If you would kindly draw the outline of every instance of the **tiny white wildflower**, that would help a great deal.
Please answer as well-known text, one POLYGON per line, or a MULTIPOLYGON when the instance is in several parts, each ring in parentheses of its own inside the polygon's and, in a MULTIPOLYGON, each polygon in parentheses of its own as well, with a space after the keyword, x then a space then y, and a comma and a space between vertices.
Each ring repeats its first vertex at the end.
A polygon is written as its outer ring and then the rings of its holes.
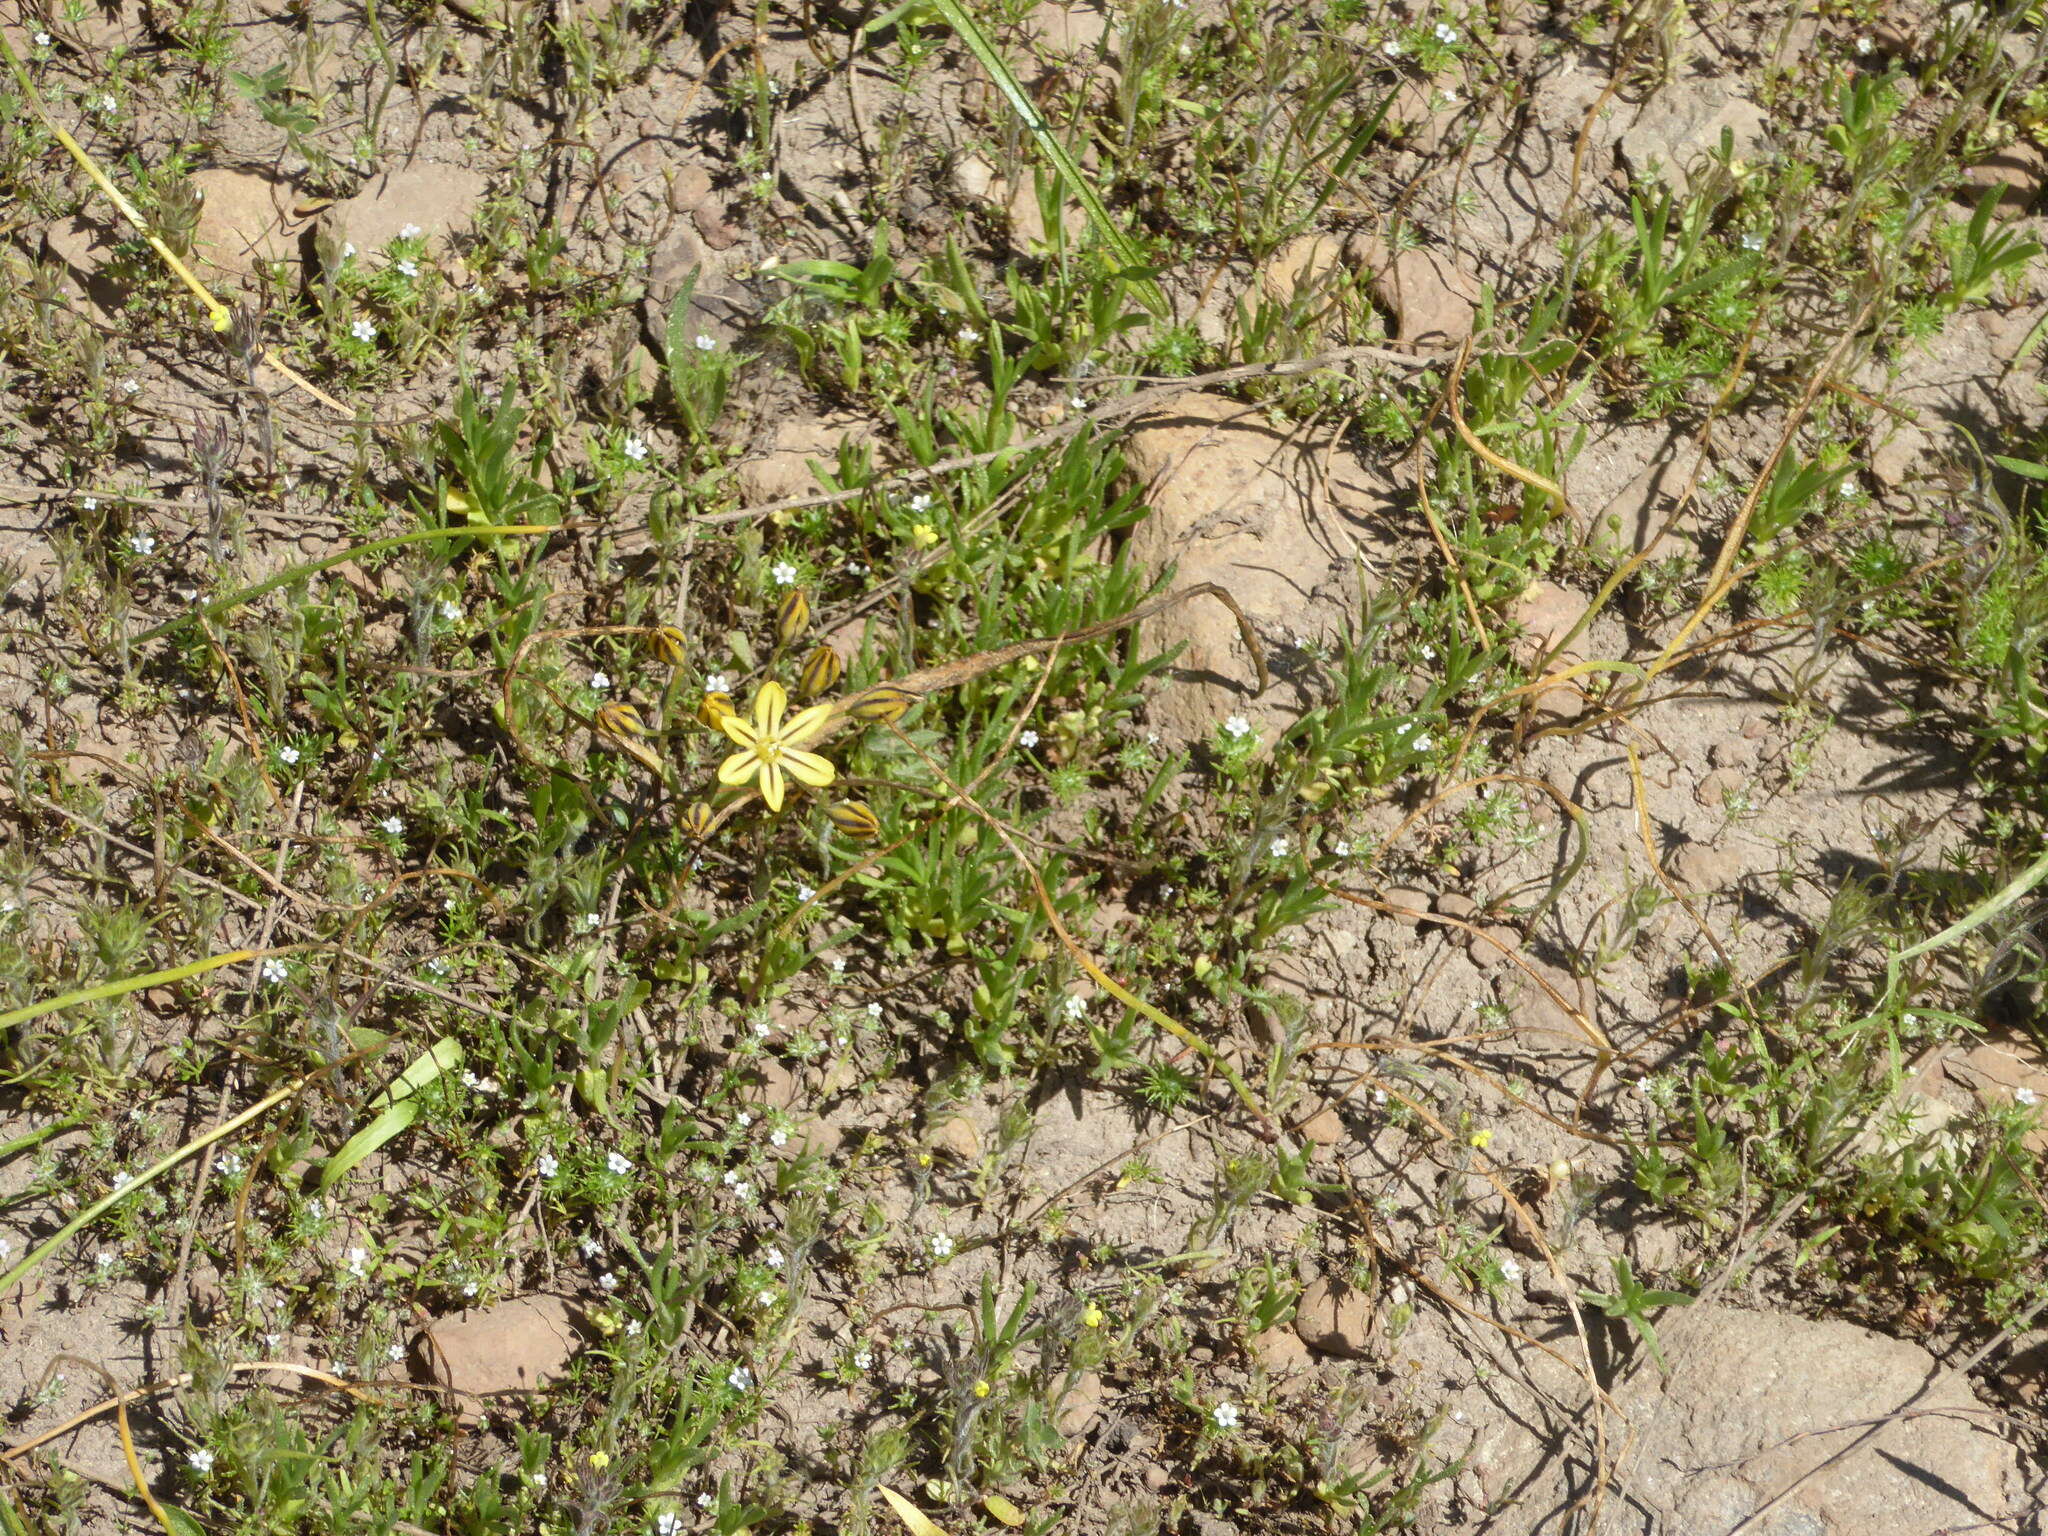
POLYGON ((734 1123, 737 1128, 743 1130, 751 1126, 753 1118, 750 1112, 742 1111, 735 1116, 734 1123))
POLYGON ((279 761, 287 766, 295 766, 300 760, 300 752, 295 746, 287 745, 279 748, 276 755, 279 761))
POLYGON ((925 493, 920 493, 910 497, 909 506, 912 513, 918 514, 928 511, 932 505, 932 497, 925 493))
POLYGON ((786 586, 794 584, 798 575, 796 568, 788 561, 779 561, 771 568, 770 577, 777 585, 786 586))
POLYGON ((1222 723, 1225 734, 1234 739, 1241 740, 1250 735, 1253 729, 1249 721, 1241 715, 1232 714, 1222 723))
POLYGON ((99 501, 97 497, 87 496, 82 499, 81 504, 83 510, 90 512, 98 509, 99 501))
POLYGON ((853 1357, 853 1363, 856 1369, 864 1373, 870 1370, 873 1364, 873 1356, 871 1350, 864 1347, 856 1352, 853 1357))
POLYGON ((695 345, 698 350, 707 353, 716 350, 717 342, 714 338, 707 334, 699 333, 695 340, 695 345))
POLYGON ((602 1252, 602 1243, 593 1235, 587 1234, 578 1241, 579 1251, 585 1259, 594 1258, 602 1252))
POLYGON ((1348 858, 1351 853, 1351 846, 1348 840, 1339 839, 1332 845, 1332 853, 1339 859, 1348 858))
POLYGON ((1020 745, 1027 749, 1035 748, 1038 744, 1040 739, 1038 733, 1034 730, 1028 729, 1020 733, 1018 740, 1020 745))
POLYGON ((379 824, 380 828, 387 834, 393 837, 403 836, 405 829, 403 819, 394 814, 382 820, 379 824))
POLYGON ((130 535, 127 542, 131 552, 138 557, 145 557, 153 553, 157 541, 153 535, 144 531, 139 531, 130 535))
POLYGON ((1405 51, 1404 45, 1397 39, 1390 38, 1383 41, 1381 48, 1383 55, 1389 58, 1399 58, 1405 51))
POLYGON ((701 1509, 708 1509, 712 1507, 715 1501, 709 1492, 699 1493, 696 1499, 697 1506, 701 1509))
POLYGON ((438 612, 443 621, 451 623, 458 621, 463 616, 463 609, 459 603, 451 599, 443 599, 438 606, 438 612))
POLYGON ((607 1154, 606 1162, 608 1170, 614 1175, 623 1176, 633 1171, 633 1163, 614 1149, 607 1154))
POLYGON ((770 1268, 780 1270, 786 1262, 786 1256, 780 1248, 775 1246, 771 1246, 764 1250, 761 1256, 762 1263, 770 1268))
POLYGON ((1439 22, 1434 29, 1434 35, 1439 42, 1447 46, 1453 45, 1459 40, 1459 33, 1457 28, 1447 23, 1439 22))
POLYGON ((119 109, 119 104, 116 98, 110 94, 102 94, 97 103, 97 109, 105 115, 114 115, 119 109))
POLYGON ((1270 839, 1269 850, 1271 857, 1278 859, 1287 857, 1291 849, 1291 841, 1286 835, 1280 835, 1270 839))
POLYGON ((786 1146, 789 1138, 788 1132, 781 1128, 777 1128, 770 1132, 769 1138, 771 1145, 778 1149, 786 1146))
POLYGON ((115 1256, 111 1251, 101 1250, 96 1255, 96 1267, 103 1272, 111 1268, 115 1260, 115 1256))
POLYGON ((1871 37, 1867 35, 1859 35, 1856 39, 1854 44, 1856 53, 1861 56, 1868 56, 1873 50, 1875 45, 1871 37))
POLYGON ((622 444, 621 452, 627 459, 637 463, 645 461, 649 450, 643 439, 636 435, 629 435, 622 444))
POLYGON ((345 262, 353 258, 358 252, 353 242, 344 242, 340 254, 341 260, 345 262))
POLYGON ((600 927, 603 922, 602 914, 594 911, 583 913, 579 919, 580 925, 585 932, 592 931, 600 927))
POLYGON ((265 958, 261 968, 261 979, 266 983, 275 985, 284 982, 288 977, 288 967, 282 959, 275 957, 265 958))
POLYGON ((978 343, 982 338, 982 332, 970 326, 962 326, 957 333, 957 338, 963 345, 972 345, 978 343))
POLYGON ((1500 1263, 1500 1271, 1505 1281, 1510 1284, 1518 1284, 1522 1278, 1522 1269, 1518 1261, 1512 1257, 1506 1257, 1500 1263))
POLYGON ((376 341, 377 329, 374 323, 367 319, 359 319, 352 323, 350 330, 352 337, 360 342, 369 343, 376 341))
POLYGON ((601 1289, 608 1294, 616 1290, 618 1283, 615 1273, 607 1271, 599 1276, 598 1283, 601 1289))
POLYGON ((215 1455, 210 1449, 200 1447, 187 1454, 187 1464, 194 1473, 200 1476, 209 1475, 215 1464, 215 1455))
POLYGON ((611 680, 605 671, 597 671, 592 673, 589 679, 589 686, 594 691, 607 691, 611 685, 611 680))
POLYGON ((34 44, 40 48, 49 48, 52 44, 51 34, 40 31, 34 34, 34 44))
POLYGON ((808 903, 817 895, 814 888, 805 883, 799 882, 796 887, 796 895, 799 901, 808 903))
POLYGON ((244 1165, 238 1154, 230 1152, 219 1157, 215 1165, 224 1177, 234 1177, 242 1171, 244 1165))
POLYGON ((679 1536, 683 1529, 683 1520, 681 1515, 673 1511, 665 1511, 656 1516, 653 1528, 654 1536, 679 1536))
POLYGON ((417 263, 409 258, 399 260, 395 264, 396 270, 403 276, 409 279, 418 278, 419 270, 417 263))
POLYGON ((870 1002, 866 1010, 871 1018, 878 1020, 883 1016, 883 1008, 879 1002, 870 1002))
POLYGON ((704 685, 706 692, 729 692, 731 687, 730 681, 724 673, 713 673, 705 679, 704 685))
POLYGON ((398 239, 405 240, 418 238, 422 233, 422 228, 415 223, 408 222, 400 229, 398 239))
POLYGON ((2020 1105, 2031 1107, 2038 1102, 2038 1094, 2036 1090, 2027 1086, 2019 1086, 2014 1091, 2014 1102, 2020 1105))
POLYGON ((1234 1404, 1227 1401, 1216 1406, 1212 1413, 1213 1421, 1218 1429, 1229 1430, 1237 1428, 1241 1421, 1240 1409, 1234 1404))
POLYGON ((348 1249, 345 1257, 348 1271, 353 1277, 361 1278, 366 1272, 367 1253, 364 1248, 357 1246, 348 1249))
POLYGON ((738 1391, 749 1391, 754 1385, 754 1375, 746 1366, 736 1366, 727 1375, 728 1384, 738 1391))
POLYGON ((537 1171, 542 1179, 553 1179, 559 1174, 559 1161, 552 1153, 544 1153, 539 1156, 536 1163, 537 1171))
POLYGON ((933 1256, 942 1259, 949 1257, 953 1254, 955 1247, 953 1237, 942 1233, 933 1235, 929 1240, 929 1246, 933 1256))
POLYGON ((1069 1020, 1077 1020, 1085 1016, 1088 1006, 1087 1000, 1079 994, 1069 994, 1062 1004, 1063 1011, 1069 1020))
POLYGON ((1760 232, 1750 232, 1743 235, 1740 242, 1743 249, 1752 252, 1761 251, 1765 243, 1765 236, 1760 232))
POLYGON ((779 1299, 779 1292, 773 1287, 765 1287, 756 1294, 755 1300, 758 1307, 765 1309, 774 1306, 779 1299))

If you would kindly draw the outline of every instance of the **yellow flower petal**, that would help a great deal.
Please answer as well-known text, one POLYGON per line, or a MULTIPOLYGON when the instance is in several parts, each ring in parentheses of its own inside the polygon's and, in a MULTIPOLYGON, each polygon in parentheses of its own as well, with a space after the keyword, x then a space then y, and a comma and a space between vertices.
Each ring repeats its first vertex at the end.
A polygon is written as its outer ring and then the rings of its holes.
POLYGON ((756 746, 759 737, 753 726, 742 720, 736 714, 728 713, 718 717, 718 725, 732 741, 744 748, 751 749, 756 746))
POLYGON ((781 767, 789 777, 814 788, 823 788, 834 781, 836 771, 830 762, 817 754, 795 749, 785 749, 781 756, 781 767))
POLYGON ((803 710, 787 721, 780 734, 780 740, 786 746, 800 745, 818 733, 829 719, 831 708, 827 705, 813 705, 803 710))
POLYGON ((782 767, 776 762, 765 762, 760 767, 760 787, 762 796, 771 814, 779 812, 783 805, 785 788, 782 767))
POLYGON ((719 782, 729 787, 736 787, 749 781, 760 767, 760 760, 750 751, 733 754, 726 758, 720 766, 717 775, 719 782))
POLYGON ((778 736, 787 704, 786 692, 780 683, 771 680, 763 683, 755 698, 753 712, 755 729, 764 737, 778 736))

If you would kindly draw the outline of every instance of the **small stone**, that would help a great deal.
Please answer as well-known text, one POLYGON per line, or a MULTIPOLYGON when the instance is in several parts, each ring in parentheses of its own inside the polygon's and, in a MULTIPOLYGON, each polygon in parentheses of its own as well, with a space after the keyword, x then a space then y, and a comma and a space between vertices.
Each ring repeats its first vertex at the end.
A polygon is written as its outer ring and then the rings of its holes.
POLYGON ((2027 140, 2020 139, 1988 156, 1965 172, 1962 199, 1972 205, 1988 191, 1997 190, 2000 195, 1995 207, 2008 214, 2019 214, 2027 212, 2039 197, 2044 180, 2048 180, 2048 154, 2027 140))
POLYGON ((1295 1331, 1282 1327, 1275 1327, 1256 1333, 1251 1340, 1249 1352, 1253 1360, 1275 1381, 1284 1383, 1312 1371, 1314 1359, 1308 1347, 1295 1331))
POLYGON ((1148 1462, 1141 1474, 1141 1482, 1148 1491, 1155 1494, 1164 1492, 1171 1484, 1172 1479, 1167 1469, 1155 1462, 1148 1462))
POLYGON ((969 153, 962 156, 954 163, 951 173, 951 181, 954 192, 964 202, 978 205, 989 201, 997 179, 994 167, 981 155, 969 153))
POLYGON ((459 166, 418 164, 371 178, 355 196, 333 206, 321 218, 322 227, 337 246, 352 243, 360 259, 375 256, 410 229, 415 229, 436 258, 446 251, 450 237, 467 231, 489 184, 484 175, 459 166))
POLYGON ((293 200, 290 184, 264 173, 223 169, 196 171, 189 180, 202 199, 193 233, 193 253, 208 266, 239 277, 251 276, 260 264, 294 260, 298 254, 296 241, 287 231, 293 200))
POLYGON ((1079 1374, 1061 1400, 1057 1412, 1057 1425, 1061 1433, 1069 1438, 1076 1438, 1088 1432, 1102 1416, 1103 1384, 1099 1374, 1091 1371, 1079 1374))
POLYGON ((1482 290, 1477 280, 1455 266, 1447 255, 1435 249, 1419 247, 1392 254, 1377 236, 1356 238, 1349 250, 1355 263, 1370 273, 1374 299, 1394 317, 1399 340, 1433 349, 1453 347, 1470 337, 1482 290))
POLYGON ((1673 879, 1689 890, 1707 892, 1718 890, 1739 880, 1743 872, 1742 860, 1732 848, 1720 844, 1688 843, 1670 859, 1667 868, 1673 879))
POLYGON ((1735 93, 1735 81, 1702 77, 1674 84, 1649 96, 1632 125, 1620 135, 1616 153, 1637 180, 1661 180, 1676 196, 1686 194, 1691 170, 1711 153, 1717 153, 1725 132, 1732 137, 1734 155, 1752 161, 1768 130, 1769 118, 1756 104, 1735 93))
POLYGON ((1509 955, 1518 953, 1521 943, 1521 934, 1513 927, 1502 924, 1486 924, 1470 935, 1468 945, 1468 954, 1475 966, 1483 970, 1490 970, 1504 963, 1509 955))
POLYGON ((1270 256, 1257 277, 1260 287, 1267 299, 1284 306, 1303 293, 1316 291, 1344 270, 1343 245, 1334 236, 1316 234, 1299 236, 1270 256))
POLYGON ((1430 895, 1421 889, 1409 887, 1392 887, 1382 892, 1382 902, 1396 910, 1390 915, 1405 927, 1416 928, 1430 910, 1430 895))
POLYGON ((1517 1033, 1528 1036, 1531 1047, 1555 1049, 1589 1041, 1587 1031, 1569 1011, 1574 1006, 1589 1023, 1597 1017, 1597 990, 1589 979, 1574 976, 1538 958, 1524 957, 1523 964, 1502 969, 1495 983, 1495 994, 1517 1033))
POLYGON ((1558 665, 1546 674, 1540 685, 1528 696, 1532 719, 1537 725, 1570 724, 1585 715, 1588 704, 1583 688, 1584 675, 1557 681, 1579 659, 1565 652, 1558 657, 1558 665))
POLYGON ((497 1394, 536 1392, 558 1378, 567 1367, 577 1342, 568 1306, 555 1296, 539 1295, 514 1299, 488 1308, 467 1311, 423 1329, 412 1341, 413 1378, 440 1387, 455 1396, 465 1416, 475 1416, 497 1394))
POLYGON ((1512 616, 1521 631, 1512 645, 1512 654, 1519 664, 1528 667, 1562 641, 1578 623, 1588 607, 1588 598, 1581 594, 1548 581, 1537 581, 1528 588, 1514 606, 1512 616))
POLYGON ((941 1121, 927 1133, 926 1143, 933 1151, 943 1153, 963 1163, 977 1163, 981 1155, 981 1143, 978 1130, 966 1116, 955 1114, 941 1121))
POLYGON ((1438 895, 1435 901, 1435 911, 1444 916, 1470 923, 1477 915, 1479 910, 1477 902, 1467 894, 1446 892, 1438 895))
POLYGON ((1895 488, 1907 481, 1932 441, 1926 432, 1909 424, 1901 424, 1886 436, 1870 455, 1869 466, 1873 477, 1885 488, 1895 488))
POLYGON ((1739 795, 1750 781, 1749 775, 1734 767, 1713 769, 1701 778, 1695 790, 1695 799, 1704 808, 1718 812, 1725 811, 1731 796, 1739 795))
POLYGON ((1306 1142, 1325 1148, 1335 1146, 1347 1139, 1348 1133, 1340 1113, 1334 1105, 1324 1105, 1297 1127, 1297 1132, 1306 1142))
POLYGON ((743 232, 727 218, 725 210, 711 200, 697 202, 692 211, 692 220, 707 246, 714 251, 726 251, 739 242, 743 232))
POLYGON ((1304 1291, 1297 1306, 1295 1330, 1303 1344, 1316 1352, 1350 1358, 1364 1356, 1377 1322, 1369 1296, 1344 1280, 1325 1277, 1313 1281, 1304 1291))

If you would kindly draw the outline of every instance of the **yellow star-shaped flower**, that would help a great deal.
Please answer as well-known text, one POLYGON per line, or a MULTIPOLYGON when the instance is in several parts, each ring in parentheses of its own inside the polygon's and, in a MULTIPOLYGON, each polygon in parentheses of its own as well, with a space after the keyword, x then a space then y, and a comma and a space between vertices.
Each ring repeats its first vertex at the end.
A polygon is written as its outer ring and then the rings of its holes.
POLYGON ((828 705, 813 705, 785 721, 787 694, 778 682, 764 682, 753 702, 751 723, 730 712, 720 717, 719 726, 742 750, 726 758, 717 773, 720 784, 736 788, 759 776, 760 792, 770 812, 779 812, 784 802, 787 778, 818 789, 830 785, 836 776, 833 764, 817 754, 797 749, 823 729, 830 713, 828 705))

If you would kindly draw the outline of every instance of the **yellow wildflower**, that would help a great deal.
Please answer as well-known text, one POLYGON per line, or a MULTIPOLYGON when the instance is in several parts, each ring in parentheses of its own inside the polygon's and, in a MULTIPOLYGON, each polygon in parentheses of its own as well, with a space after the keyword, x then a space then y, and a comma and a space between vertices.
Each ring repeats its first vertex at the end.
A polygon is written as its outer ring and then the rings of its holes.
POLYGON ((834 766, 824 758, 799 748, 826 726, 830 707, 816 704, 785 720, 788 696, 779 682, 764 682, 754 699, 751 723, 734 714, 721 716, 717 723, 742 750, 728 757, 718 769, 719 783, 736 788, 758 778, 761 796, 771 812, 781 811, 789 778, 816 789, 830 785, 836 776, 834 766))

